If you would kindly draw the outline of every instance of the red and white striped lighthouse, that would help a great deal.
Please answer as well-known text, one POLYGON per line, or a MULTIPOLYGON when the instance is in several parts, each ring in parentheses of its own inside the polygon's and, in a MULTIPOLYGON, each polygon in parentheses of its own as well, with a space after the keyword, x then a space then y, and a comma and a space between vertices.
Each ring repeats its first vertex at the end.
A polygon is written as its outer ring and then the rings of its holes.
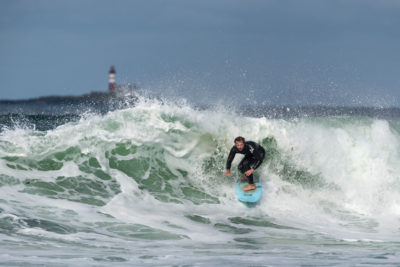
POLYGON ((111 66, 109 73, 109 92, 115 92, 116 88, 115 83, 115 72, 116 74, 114 66, 111 66))

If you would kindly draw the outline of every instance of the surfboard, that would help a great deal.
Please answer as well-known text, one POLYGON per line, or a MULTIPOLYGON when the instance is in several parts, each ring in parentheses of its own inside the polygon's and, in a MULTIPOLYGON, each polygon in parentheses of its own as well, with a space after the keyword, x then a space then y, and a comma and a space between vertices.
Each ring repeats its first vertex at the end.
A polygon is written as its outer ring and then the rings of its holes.
POLYGON ((255 184, 256 190, 244 191, 242 189, 249 184, 248 183, 247 181, 242 182, 239 178, 236 183, 236 194, 238 198, 239 201, 246 203, 254 204, 258 202, 260 200, 262 193, 262 186, 260 180, 261 179, 256 179, 255 184))

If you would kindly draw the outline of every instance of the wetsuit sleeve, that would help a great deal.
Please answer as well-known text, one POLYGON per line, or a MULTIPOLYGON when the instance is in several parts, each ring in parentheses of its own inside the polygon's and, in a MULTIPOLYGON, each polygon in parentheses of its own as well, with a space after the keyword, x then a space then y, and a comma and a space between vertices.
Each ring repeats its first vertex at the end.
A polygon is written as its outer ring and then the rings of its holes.
POLYGON ((226 169, 229 170, 230 170, 232 162, 236 154, 236 148, 234 145, 230 151, 226 164, 226 169))
POLYGON ((254 163, 253 168, 254 170, 258 168, 261 164, 263 161, 265 156, 265 152, 264 148, 259 145, 258 145, 256 150, 254 152, 254 154, 253 154, 256 160, 254 163))

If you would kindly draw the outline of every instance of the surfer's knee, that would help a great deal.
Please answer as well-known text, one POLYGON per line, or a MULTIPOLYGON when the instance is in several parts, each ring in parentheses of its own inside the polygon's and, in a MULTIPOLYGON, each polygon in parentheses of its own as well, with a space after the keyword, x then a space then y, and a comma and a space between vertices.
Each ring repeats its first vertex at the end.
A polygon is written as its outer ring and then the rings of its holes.
POLYGON ((242 173, 244 173, 246 171, 243 165, 244 164, 239 164, 238 166, 238 170, 242 173))

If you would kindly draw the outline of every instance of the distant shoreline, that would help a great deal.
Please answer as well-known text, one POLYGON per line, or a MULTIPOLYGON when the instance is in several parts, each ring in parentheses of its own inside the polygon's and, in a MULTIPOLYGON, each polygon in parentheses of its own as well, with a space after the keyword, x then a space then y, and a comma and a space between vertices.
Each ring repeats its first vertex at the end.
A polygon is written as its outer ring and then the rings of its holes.
POLYGON ((33 98, 25 99, 18 99, 12 100, 10 99, 0 100, 0 104, 12 104, 35 103, 69 103, 73 102, 100 101, 104 101, 115 97, 118 95, 114 92, 92 92, 87 94, 76 96, 71 95, 65 96, 45 96, 33 98))
POLYGON ((114 99, 123 98, 126 94, 131 95, 138 91, 139 87, 135 84, 129 84, 115 85, 115 91, 94 91, 81 95, 58 95, 43 96, 25 99, 14 99, 16 100, 8 99, 0 100, 0 104, 29 104, 33 103, 62 104, 71 104, 94 103, 104 103, 110 100, 114 99))

